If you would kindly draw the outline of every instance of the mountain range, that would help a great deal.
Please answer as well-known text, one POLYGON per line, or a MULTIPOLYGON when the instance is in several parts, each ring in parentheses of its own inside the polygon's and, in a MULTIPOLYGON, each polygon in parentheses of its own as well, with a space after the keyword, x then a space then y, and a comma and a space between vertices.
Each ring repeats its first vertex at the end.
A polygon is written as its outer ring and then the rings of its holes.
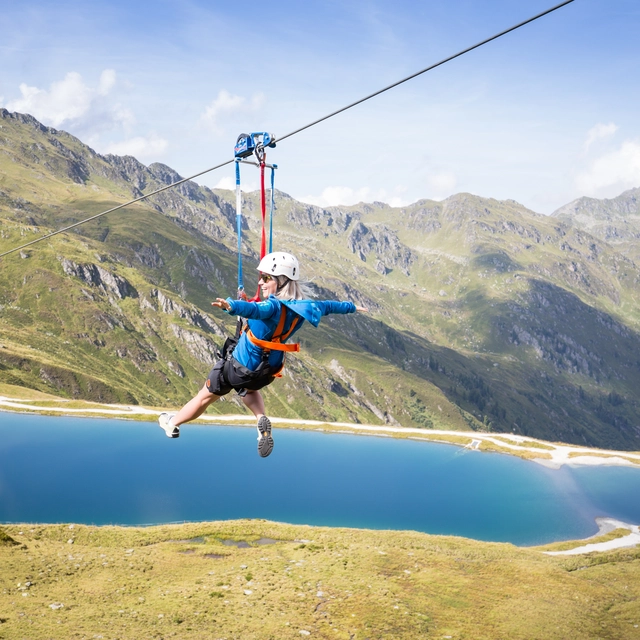
MULTIPOLYGON (((273 249, 295 252, 314 294, 323 299, 348 299, 368 308, 370 313, 325 318, 319 328, 301 331, 301 355, 289 359, 284 377, 265 391, 266 406, 272 415, 417 427, 507 432, 556 441, 628 450, 640 448, 640 279, 638 239, 640 235, 640 189, 632 189, 611 200, 581 198, 544 217, 511 200, 502 201, 461 193, 440 202, 425 199, 398 209, 380 202, 323 208, 299 202, 277 191, 273 249)), ((234 319, 211 309, 211 300, 236 293, 235 193, 187 182, 179 186, 0 259, 0 384, 8 395, 11 385, 25 386, 69 398, 177 407, 199 389, 225 336, 234 331, 234 319)), ((146 166, 129 156, 101 155, 66 132, 46 127, 30 116, 0 109, 0 253, 181 179, 175 171, 159 162, 146 166)), ((243 259, 248 292, 256 288, 260 224, 258 192, 243 194, 243 259)), ((222 414, 244 412, 237 398, 231 397, 211 409, 222 414)))

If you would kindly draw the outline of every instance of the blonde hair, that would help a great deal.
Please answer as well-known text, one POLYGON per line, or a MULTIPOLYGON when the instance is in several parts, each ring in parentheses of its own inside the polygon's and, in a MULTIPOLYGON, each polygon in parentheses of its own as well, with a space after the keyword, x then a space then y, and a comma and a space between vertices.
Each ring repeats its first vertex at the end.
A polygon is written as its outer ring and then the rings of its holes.
POLYGON ((311 298, 313 294, 309 286, 305 283, 289 279, 286 275, 274 276, 278 286, 275 296, 279 299, 284 300, 299 300, 311 298))

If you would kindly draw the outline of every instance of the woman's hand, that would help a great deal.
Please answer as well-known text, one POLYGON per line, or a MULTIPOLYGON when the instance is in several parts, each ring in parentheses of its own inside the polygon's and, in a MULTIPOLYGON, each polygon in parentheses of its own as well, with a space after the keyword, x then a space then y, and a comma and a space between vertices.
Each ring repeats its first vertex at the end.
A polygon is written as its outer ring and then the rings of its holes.
POLYGON ((231 307, 227 300, 222 298, 217 298, 216 301, 211 303, 213 307, 214 306, 220 308, 226 311, 230 311, 231 307))
POLYGON ((368 312, 368 308, 363 307, 359 306, 356 305, 356 311, 359 312, 368 312))

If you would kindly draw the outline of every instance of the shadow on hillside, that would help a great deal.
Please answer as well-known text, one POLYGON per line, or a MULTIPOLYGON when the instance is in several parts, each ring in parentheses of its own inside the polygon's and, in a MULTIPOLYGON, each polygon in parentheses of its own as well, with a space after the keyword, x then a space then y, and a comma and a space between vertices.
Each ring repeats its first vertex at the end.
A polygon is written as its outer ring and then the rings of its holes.
POLYGON ((449 348, 436 345, 411 332, 397 330, 371 318, 359 318, 357 335, 353 336, 360 348, 437 386, 449 400, 474 417, 469 423, 471 428, 508 432, 583 445, 631 450, 640 450, 640 412, 633 391, 640 383, 640 336, 608 314, 587 305, 572 293, 549 283, 532 280, 527 304, 497 304, 484 299, 480 305, 474 291, 474 303, 489 333, 485 338, 486 350, 469 356, 449 348))
POLYGON ((604 447, 640 449, 640 410, 634 393, 640 383, 640 334, 607 313, 590 306, 573 293, 554 284, 536 279, 529 279, 529 290, 521 299, 500 303, 485 298, 481 304, 475 299, 475 313, 481 315, 487 331, 480 348, 501 357, 494 375, 499 375, 499 371, 511 369, 519 375, 509 375, 514 394, 524 395, 534 407, 539 420, 548 420, 552 430, 565 441, 604 447))

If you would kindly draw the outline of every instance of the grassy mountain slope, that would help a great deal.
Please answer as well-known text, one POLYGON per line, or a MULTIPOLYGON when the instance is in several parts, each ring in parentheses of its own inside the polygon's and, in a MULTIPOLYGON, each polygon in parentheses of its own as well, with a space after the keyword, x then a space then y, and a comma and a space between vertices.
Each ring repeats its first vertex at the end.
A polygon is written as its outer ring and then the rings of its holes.
POLYGON ((460 193, 442 203, 423 201, 400 210, 379 204, 321 210, 283 199, 278 213, 287 219, 279 224, 288 232, 287 242, 307 252, 305 261, 315 261, 314 271, 324 274, 337 272, 341 283, 358 282, 343 289, 374 309, 385 328, 373 350, 403 368, 437 385, 449 399, 491 428, 510 429, 573 442, 591 441, 596 432, 620 443, 637 441, 637 409, 632 388, 639 382, 637 318, 638 273, 633 262, 592 236, 529 211, 514 202, 500 202, 460 193), (313 246, 302 243, 305 236, 313 237, 313 246))
MULTIPOLYGON (((266 390, 268 410, 281 416, 358 421, 435 428, 510 431, 548 439, 622 449, 640 449, 640 410, 634 392, 640 382, 639 273, 634 261, 618 248, 578 227, 535 214, 513 201, 497 201, 460 193, 443 202, 421 201, 399 210, 380 203, 321 209, 277 193, 275 247, 296 252, 319 297, 353 300, 371 309, 368 315, 326 318, 319 329, 301 332, 302 356, 290 359, 284 379, 266 390)), ((0 381, 78 397, 161 405, 182 403, 200 386, 225 331, 233 331, 229 317, 211 312, 210 301, 216 296, 234 294, 236 274, 233 193, 188 183, 3 259, 0 274, 0 381)), ((131 157, 101 156, 70 135, 44 127, 32 118, 0 109, 0 249, 7 249, 177 180, 180 176, 162 164, 144 166, 131 157)), ((245 268, 248 291, 254 291, 259 238, 258 195, 245 193, 245 268)), ((241 411, 236 400, 216 405, 215 412, 241 411)))

